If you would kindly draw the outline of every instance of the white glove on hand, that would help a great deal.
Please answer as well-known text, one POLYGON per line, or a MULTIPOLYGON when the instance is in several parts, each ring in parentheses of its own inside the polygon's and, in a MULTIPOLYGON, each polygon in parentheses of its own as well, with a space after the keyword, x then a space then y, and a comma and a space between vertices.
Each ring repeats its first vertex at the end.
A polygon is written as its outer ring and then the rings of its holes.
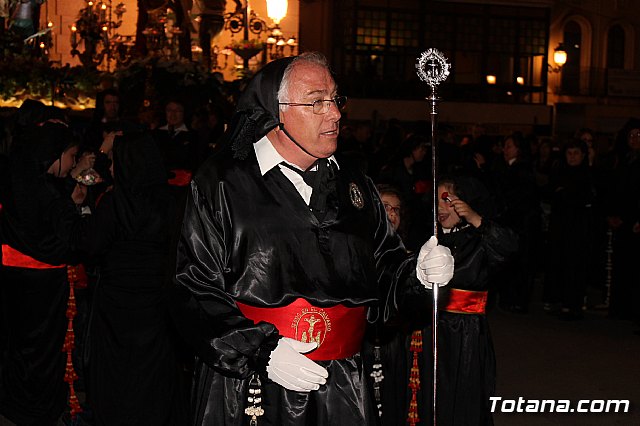
POLYGON ((437 283, 439 287, 445 286, 451 279, 454 273, 454 260, 449 249, 446 247, 439 245, 436 237, 432 236, 421 248, 417 259, 416 274, 421 283, 428 289, 432 289, 433 283, 437 283))
POLYGON ((320 385, 324 385, 328 376, 328 371, 302 354, 316 349, 317 343, 305 343, 289 338, 284 337, 279 340, 278 344, 271 354, 269 362, 266 369, 268 378, 274 382, 289 390, 301 392, 308 392, 314 390, 318 390, 320 385))

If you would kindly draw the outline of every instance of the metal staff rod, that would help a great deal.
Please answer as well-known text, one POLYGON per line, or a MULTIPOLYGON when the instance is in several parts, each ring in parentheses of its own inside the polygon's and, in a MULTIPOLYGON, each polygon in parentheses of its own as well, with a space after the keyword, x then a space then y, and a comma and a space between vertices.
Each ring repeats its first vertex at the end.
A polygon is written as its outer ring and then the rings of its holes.
MULTIPOLYGON (((437 210, 438 206, 437 185, 437 139, 436 135, 437 125, 437 86, 447 78, 449 74, 450 66, 443 54, 434 48, 430 48, 419 57, 416 64, 417 74, 419 78, 430 86, 431 92, 430 96, 426 98, 430 103, 432 171, 432 205, 433 235, 437 237, 437 210)), ((437 414, 436 410, 437 392, 437 378, 438 356, 437 346, 438 304, 438 297, 439 287, 437 283, 433 283, 432 290, 433 297, 432 334, 433 370, 433 377, 432 381, 433 391, 433 405, 432 409, 433 413, 433 425, 436 425, 437 414)))

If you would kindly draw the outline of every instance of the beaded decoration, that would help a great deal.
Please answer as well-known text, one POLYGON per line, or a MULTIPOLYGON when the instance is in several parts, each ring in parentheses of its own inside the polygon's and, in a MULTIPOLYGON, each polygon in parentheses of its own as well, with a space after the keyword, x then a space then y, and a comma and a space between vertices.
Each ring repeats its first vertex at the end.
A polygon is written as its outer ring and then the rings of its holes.
POLYGON ((381 390, 382 382, 384 379, 382 368, 381 355, 381 348, 379 345, 375 345, 373 349, 374 358, 374 362, 372 370, 370 374, 374 381, 373 387, 374 391, 374 397, 378 411, 379 416, 382 417, 382 403, 381 390))
POLYGON ((258 417, 264 415, 264 410, 261 406, 262 397, 261 396, 262 391, 261 388, 261 382, 257 374, 254 374, 251 378, 249 382, 248 395, 247 399, 248 403, 248 406, 245 410, 245 414, 252 417, 249 422, 250 426, 258 426, 258 417))

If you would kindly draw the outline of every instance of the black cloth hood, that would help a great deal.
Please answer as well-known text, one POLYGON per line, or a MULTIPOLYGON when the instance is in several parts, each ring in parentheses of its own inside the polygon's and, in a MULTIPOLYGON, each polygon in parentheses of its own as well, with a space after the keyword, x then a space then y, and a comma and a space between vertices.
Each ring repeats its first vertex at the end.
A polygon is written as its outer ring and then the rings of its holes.
POLYGON ((167 177, 162 158, 154 141, 148 134, 140 133, 130 133, 115 139, 113 152, 114 158, 114 188, 113 195, 115 212, 119 223, 122 227, 125 239, 142 239, 149 241, 161 240, 165 238, 165 229, 173 212, 173 201, 168 188, 167 177))
POLYGON ((15 115, 14 143, 12 149, 12 154, 16 157, 13 162, 21 163, 15 172, 21 174, 23 179, 25 174, 38 174, 45 173, 53 162, 60 158, 63 152, 74 143, 75 136, 66 123, 64 113, 58 108, 46 106, 40 102, 27 99, 18 110, 15 115), (25 168, 25 162, 33 166, 25 168))
POLYGON ((286 69, 296 57, 288 57, 276 60, 263 67, 250 81, 240 98, 230 126, 224 137, 225 144, 231 144, 234 158, 245 159, 251 146, 280 124, 278 99, 277 94, 286 69))

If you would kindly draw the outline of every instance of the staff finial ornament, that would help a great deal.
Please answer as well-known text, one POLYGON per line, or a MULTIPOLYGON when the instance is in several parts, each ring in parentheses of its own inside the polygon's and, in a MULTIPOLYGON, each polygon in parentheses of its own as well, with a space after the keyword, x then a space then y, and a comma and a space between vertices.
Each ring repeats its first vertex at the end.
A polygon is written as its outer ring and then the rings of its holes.
POLYGON ((448 63, 446 58, 441 52, 434 48, 430 48, 421 54, 416 64, 417 73, 419 78, 428 84, 433 88, 446 80, 450 72, 450 64, 448 63))

